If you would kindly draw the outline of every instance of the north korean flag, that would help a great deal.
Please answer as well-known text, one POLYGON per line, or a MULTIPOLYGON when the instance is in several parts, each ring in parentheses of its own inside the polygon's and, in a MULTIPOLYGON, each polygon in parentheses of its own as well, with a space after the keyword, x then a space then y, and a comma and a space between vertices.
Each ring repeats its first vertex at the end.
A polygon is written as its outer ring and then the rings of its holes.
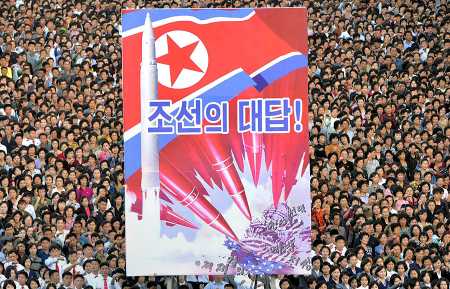
MULTIPOLYGON (((125 176, 129 189, 137 194, 134 211, 140 211, 139 181, 140 177, 140 137, 139 132, 140 112, 140 75, 142 28, 147 13, 151 14, 156 41, 155 45, 158 67, 158 99, 169 99, 174 102, 202 98, 204 105, 210 101, 229 101, 252 87, 260 91, 277 80, 300 68, 307 68, 307 36, 306 29, 299 29, 306 26, 306 9, 279 8, 284 13, 273 13, 273 9, 179 9, 127 10, 122 13, 123 80, 125 147, 125 176), (254 49, 242 49, 242 47, 254 47, 254 49)), ((175 139, 177 135, 163 135, 159 141, 161 149, 175 139)))
MULTIPOLYGON (((140 116, 134 112, 139 111, 139 76, 141 57, 141 41, 142 33, 138 30, 144 22, 146 13, 151 14, 156 40, 156 48, 158 67, 158 99, 170 99, 175 102, 186 97, 206 96, 209 90, 223 83, 235 81, 234 85, 245 85, 246 89, 250 84, 264 86, 268 80, 258 74, 273 66, 283 66, 286 73, 292 68, 298 66, 306 66, 307 43, 305 29, 298 29, 306 18, 306 10, 285 8, 283 13, 274 13, 267 9, 212 10, 208 9, 191 10, 187 9, 172 9, 124 11, 123 20, 123 67, 125 131, 140 122, 140 116), (239 73, 244 73, 257 83, 238 77, 239 73), (242 47, 256 47, 253 51, 242 47), (283 14, 283 19, 278 18, 283 14)), ((217 91, 226 94, 228 98, 233 97, 232 91, 217 91)))

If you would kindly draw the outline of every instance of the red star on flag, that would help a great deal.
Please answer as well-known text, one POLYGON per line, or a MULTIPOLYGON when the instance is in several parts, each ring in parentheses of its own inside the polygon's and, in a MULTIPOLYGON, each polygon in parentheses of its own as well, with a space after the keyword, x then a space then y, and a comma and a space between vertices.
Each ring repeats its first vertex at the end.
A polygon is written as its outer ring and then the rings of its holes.
POLYGON ((192 61, 191 56, 193 52, 197 46, 199 42, 197 41, 186 46, 181 47, 172 39, 167 35, 168 53, 157 58, 157 63, 165 64, 170 66, 170 70, 171 84, 173 85, 177 79, 183 69, 188 69, 194 71, 203 72, 197 64, 192 61))

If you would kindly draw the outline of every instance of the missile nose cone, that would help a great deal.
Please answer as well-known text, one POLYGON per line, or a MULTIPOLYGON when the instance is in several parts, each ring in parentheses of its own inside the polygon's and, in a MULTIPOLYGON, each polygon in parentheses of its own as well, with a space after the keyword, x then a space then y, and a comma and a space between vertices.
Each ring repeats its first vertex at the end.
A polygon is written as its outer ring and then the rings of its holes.
POLYGON ((147 13, 143 27, 142 40, 142 62, 145 63, 155 63, 155 43, 154 36, 150 14, 151 13, 147 13))
POLYGON ((144 32, 146 32, 149 34, 146 34, 152 38, 153 38, 152 19, 151 21, 150 13, 147 13, 146 16, 144 24, 144 32))
POLYGON ((244 158, 243 160, 244 151, 241 138, 241 135, 237 133, 233 134, 230 134, 231 138, 230 143, 234 158, 237 164, 240 171, 244 173, 244 158))
POLYGON ((169 207, 162 204, 161 203, 160 208, 161 220, 164 221, 169 224, 174 225, 179 225, 187 227, 187 228, 198 229, 198 227, 186 219, 182 217, 176 213, 169 207))
POLYGON ((249 206, 244 189, 241 189, 243 190, 235 194, 232 194, 231 196, 234 202, 240 210, 248 220, 252 220, 252 218, 249 206))
POLYGON ((263 148, 262 149, 263 142, 263 138, 262 134, 252 133, 243 133, 243 140, 248 162, 249 162, 251 172, 254 183, 256 187, 258 184, 260 172, 262 158, 262 154, 263 148))
POLYGON ((220 213, 215 220, 211 223, 210 222, 210 226, 221 232, 235 241, 238 241, 238 239, 236 235, 232 229, 230 227, 224 218, 220 213))

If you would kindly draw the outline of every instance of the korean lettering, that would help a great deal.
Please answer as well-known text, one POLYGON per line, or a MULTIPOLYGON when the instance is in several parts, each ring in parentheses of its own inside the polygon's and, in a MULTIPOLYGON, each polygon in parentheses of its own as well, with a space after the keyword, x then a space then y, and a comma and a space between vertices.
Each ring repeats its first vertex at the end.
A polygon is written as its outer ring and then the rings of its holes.
POLYGON ((152 114, 148 118, 151 124, 149 128, 148 127, 148 132, 151 133, 170 134, 174 132, 174 128, 171 124, 174 118, 170 114, 170 108, 173 103, 169 100, 153 100, 149 102, 149 104, 152 110, 152 114))
POLYGON ((238 132, 245 132, 249 131, 254 132, 263 132, 263 99, 259 98, 258 99, 242 100, 238 100, 238 132))
POLYGON ((176 133, 179 134, 186 134, 184 135, 193 134, 201 134, 202 132, 201 122, 202 108, 202 99, 198 98, 190 102, 186 101, 182 101, 179 110, 178 108, 175 115, 176 127, 176 133))
POLYGON ((265 99, 265 114, 264 118, 265 124, 265 132, 279 133, 284 132, 289 132, 290 128, 290 115, 292 111, 289 102, 289 98, 275 98, 271 99, 265 99))
POLYGON ((204 109, 204 118, 209 124, 204 125, 204 133, 220 133, 225 134, 229 133, 229 103, 224 101, 219 103, 213 102, 207 104, 204 109))

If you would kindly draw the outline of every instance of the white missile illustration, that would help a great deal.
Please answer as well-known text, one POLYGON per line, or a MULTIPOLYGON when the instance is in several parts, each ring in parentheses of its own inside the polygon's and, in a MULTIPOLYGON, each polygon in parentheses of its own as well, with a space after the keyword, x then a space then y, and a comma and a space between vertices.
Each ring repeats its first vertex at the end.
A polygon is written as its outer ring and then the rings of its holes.
POLYGON ((143 206, 151 210, 151 214, 157 214, 157 221, 159 225, 159 190, 160 186, 159 171, 159 158, 158 135, 149 133, 150 122, 148 119, 152 111, 150 105, 150 101, 157 99, 157 65, 155 57, 155 42, 150 14, 147 13, 143 29, 142 40, 142 58, 140 70, 140 82, 141 122, 141 167, 142 171, 141 182, 141 186, 144 202, 149 202, 143 206))

